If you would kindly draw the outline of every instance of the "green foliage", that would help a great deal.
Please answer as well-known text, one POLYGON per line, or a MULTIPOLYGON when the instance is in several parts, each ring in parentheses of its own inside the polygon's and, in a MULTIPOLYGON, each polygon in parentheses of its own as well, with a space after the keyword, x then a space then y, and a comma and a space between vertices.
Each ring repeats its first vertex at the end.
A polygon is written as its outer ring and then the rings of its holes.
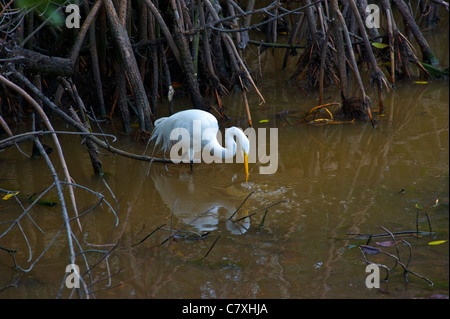
POLYGON ((379 49, 383 49, 387 47, 389 47, 389 45, 382 43, 378 43, 374 42, 373 44, 372 42, 372 46, 374 46, 374 47, 379 49))
POLYGON ((49 19, 52 24, 56 26, 60 26, 64 25, 65 18, 62 7, 69 4, 75 1, 59 0, 51 0, 53 1, 45 0, 17 0, 16 5, 20 8, 25 10, 35 8, 38 12, 42 14, 48 19, 49 19))
POLYGON ((449 72, 448 67, 445 69, 443 69, 443 70, 435 66, 422 62, 421 63, 421 64, 428 72, 431 78, 435 78, 433 79, 440 78, 444 78, 449 76, 449 72))

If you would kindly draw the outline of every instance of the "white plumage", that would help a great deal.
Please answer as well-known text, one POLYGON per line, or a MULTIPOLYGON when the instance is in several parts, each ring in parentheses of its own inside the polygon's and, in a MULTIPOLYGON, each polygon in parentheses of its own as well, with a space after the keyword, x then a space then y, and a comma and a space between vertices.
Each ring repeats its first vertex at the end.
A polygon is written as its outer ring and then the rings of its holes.
POLYGON ((194 144, 193 140, 194 136, 194 121, 197 120, 201 125, 201 150, 207 145, 214 151, 214 156, 224 159, 227 159, 235 156, 237 149, 237 145, 233 136, 238 140, 243 152, 246 176, 246 182, 248 179, 248 156, 250 145, 249 141, 245 134, 238 127, 233 127, 226 129, 225 136, 225 148, 221 146, 217 139, 217 133, 219 129, 218 121, 211 113, 196 109, 192 109, 178 112, 168 117, 161 118, 155 121, 155 127, 152 135, 151 140, 155 140, 155 146, 160 145, 161 149, 165 152, 169 151, 174 141, 170 139, 171 132, 175 129, 180 128, 186 129, 190 135, 190 140, 185 142, 184 148, 189 150, 189 158, 192 164, 194 151, 193 148, 194 144))

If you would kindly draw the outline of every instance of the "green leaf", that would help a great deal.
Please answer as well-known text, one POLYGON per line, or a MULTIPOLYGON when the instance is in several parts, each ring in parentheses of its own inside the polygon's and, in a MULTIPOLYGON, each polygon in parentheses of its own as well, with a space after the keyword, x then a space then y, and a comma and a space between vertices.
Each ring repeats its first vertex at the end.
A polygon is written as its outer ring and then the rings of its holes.
POLYGON ((383 49, 389 46, 389 45, 383 43, 379 43, 375 42, 371 44, 373 45, 373 46, 379 49, 383 49))
POLYGON ((447 76, 448 76, 448 68, 447 68, 443 70, 435 66, 422 62, 419 63, 425 68, 432 78, 441 78, 447 76))
POLYGON ((444 243, 448 241, 446 240, 442 240, 438 241, 433 241, 428 243, 428 245, 439 245, 444 243))
POLYGON ((266 119, 264 120, 260 120, 259 123, 267 123, 270 121, 266 119))
POLYGON ((47 18, 52 24, 56 26, 60 26, 64 25, 65 18, 62 12, 62 6, 64 2, 63 0, 52 0, 54 1, 46 0, 17 0, 17 6, 22 9, 28 9, 35 8, 47 18))

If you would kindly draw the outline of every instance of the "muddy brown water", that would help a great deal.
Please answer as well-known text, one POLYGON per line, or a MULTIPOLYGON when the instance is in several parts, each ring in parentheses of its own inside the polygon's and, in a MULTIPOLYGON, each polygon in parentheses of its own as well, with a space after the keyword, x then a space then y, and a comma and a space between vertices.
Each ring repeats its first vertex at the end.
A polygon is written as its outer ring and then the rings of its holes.
MULTIPOLYGON (((83 233, 78 232, 76 222, 71 223, 79 243, 84 247, 86 260, 79 254, 76 260, 82 272, 86 270, 86 263, 95 267, 86 281, 92 284, 95 297, 102 298, 424 298, 439 294, 448 295, 449 242, 432 246, 429 242, 448 239, 449 217, 449 82, 432 81, 426 84, 401 83, 385 96, 386 115, 380 118, 376 130, 368 123, 321 125, 297 125, 294 118, 291 123, 275 115, 282 110, 307 111, 318 103, 316 94, 282 86, 287 74, 279 73, 262 88, 267 104, 258 107, 258 96, 251 94, 250 99, 253 121, 257 128, 278 128, 278 169, 274 175, 259 174, 260 164, 250 164, 250 180, 245 184, 243 164, 195 164, 193 174, 187 165, 151 165, 101 151, 106 183, 93 175, 87 153, 76 136, 60 136, 69 169, 76 183, 102 193, 117 215, 117 219, 106 203, 81 218, 83 233), (408 268, 432 281, 434 286, 410 273, 407 286, 400 265, 391 271, 388 284, 382 281, 380 289, 368 289, 365 284, 367 275, 359 244, 365 244, 367 239, 351 239, 350 233, 373 234, 385 233, 381 226, 392 232, 416 231, 416 221, 423 236, 397 236, 411 244, 412 252, 408 268), (268 210, 261 228, 264 211, 242 221, 238 226, 226 220, 253 190, 254 192, 236 214, 235 219, 251 214, 280 201, 268 210), (119 244, 108 257, 97 263, 120 238, 119 244), (160 246, 171 233, 170 229, 182 231, 160 246), (166 225, 139 244, 141 240, 161 225, 166 225), (195 237, 209 231, 207 238, 195 237), (433 233, 429 234, 428 214, 433 233)), ((23 269, 33 268, 28 272, 14 270, 11 256, 0 249, 0 298, 54 298, 63 284, 68 257, 66 235, 64 231, 54 240, 62 225, 61 213, 58 207, 35 206, 30 214, 43 233, 25 216, 20 224, 26 239, 17 225, 0 239, 0 246, 17 250, 16 259, 23 269), (40 256, 51 243, 50 249, 40 256)), ((30 160, 11 147, 0 154, 0 188, 20 191, 18 198, 27 206, 26 197, 46 189, 52 182, 51 174, 41 160, 30 160)), ((142 153, 145 145, 136 142, 132 134, 122 134, 119 122, 104 129, 119 138, 113 145, 131 152, 142 153)), ((234 119, 225 125, 246 126, 241 95, 230 94, 224 101, 234 119)), ((13 198, 0 203, 1 234, 23 210, 13 198)), ((96 196, 77 188, 76 196, 80 213, 96 202, 96 196)), ((280 60, 267 53, 261 67, 276 71, 280 60)), ((393 260, 385 255, 366 255, 370 261, 393 266, 393 260)), ((389 237, 371 239, 370 244, 396 255, 395 247, 382 247, 375 243, 390 241, 389 237)), ((408 262, 410 247, 399 242, 398 247, 402 261, 408 262)), ((444 41, 439 59, 448 63, 448 41, 444 41)), ((327 101, 339 100, 337 93, 326 91, 327 101)), ((44 199, 57 200, 56 192, 50 192, 44 199)), ((62 287, 62 297, 70 297, 70 289, 62 287)), ((56 155, 50 155, 61 175, 56 155)), ((22 144, 23 149, 29 153, 31 144, 22 144)), ((178 99, 177 110, 185 107, 178 99)), ((436 39, 431 45, 440 46, 436 39)))

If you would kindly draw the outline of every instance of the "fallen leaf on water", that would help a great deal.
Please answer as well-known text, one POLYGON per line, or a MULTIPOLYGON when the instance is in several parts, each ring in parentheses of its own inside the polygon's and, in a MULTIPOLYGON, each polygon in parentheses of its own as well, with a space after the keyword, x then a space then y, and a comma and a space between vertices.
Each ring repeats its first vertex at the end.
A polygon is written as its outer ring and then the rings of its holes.
POLYGON ((391 241, 384 241, 382 242, 376 242, 377 245, 384 247, 390 247, 395 245, 400 242, 398 240, 397 242, 391 241))
POLYGON ((366 245, 360 245, 360 247, 364 252, 365 253, 369 255, 373 255, 377 254, 381 252, 381 250, 375 247, 366 245))
POLYGON ((447 240, 442 240, 438 241, 433 241, 428 243, 428 245, 439 245, 443 243, 447 242, 447 240))
POLYGON ((20 192, 15 192, 17 193, 11 193, 6 195, 1 199, 6 200, 7 200, 11 198, 11 197, 16 195, 20 192))

